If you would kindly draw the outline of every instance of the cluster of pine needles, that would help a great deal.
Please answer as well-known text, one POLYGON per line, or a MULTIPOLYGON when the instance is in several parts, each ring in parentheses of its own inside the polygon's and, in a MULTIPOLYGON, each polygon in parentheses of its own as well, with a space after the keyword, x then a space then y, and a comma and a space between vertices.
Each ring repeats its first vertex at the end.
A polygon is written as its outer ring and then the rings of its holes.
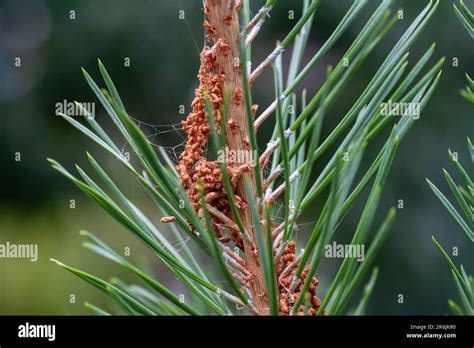
MULTIPOLYGON (((205 201, 206 192, 200 192, 199 210, 184 188, 175 163, 162 148, 156 150, 127 111, 104 65, 99 60, 99 70, 106 88, 100 88, 87 72, 83 71, 86 81, 135 155, 130 161, 92 115, 85 117, 87 126, 68 115, 61 116, 106 151, 136 179, 168 224, 157 224, 129 199, 92 154, 87 154, 94 176, 78 166, 76 175, 54 160, 49 160, 54 168, 72 182, 143 243, 182 284, 184 299, 154 276, 89 232, 81 231, 88 249, 122 266, 142 280, 139 284, 127 284, 116 278, 106 280, 56 261, 61 266, 104 292, 118 305, 118 312, 137 315, 195 315, 296 314, 335 315, 347 313, 364 314, 378 274, 378 268, 373 263, 395 219, 396 208, 388 209, 380 226, 374 226, 380 198, 399 145, 418 118, 411 115, 388 117, 382 115, 380 105, 385 102, 418 104, 422 113, 438 85, 444 58, 430 64, 436 45, 431 45, 419 59, 409 63, 409 51, 436 11, 439 1, 430 1, 409 25, 399 19, 391 0, 381 0, 335 67, 328 67, 325 79, 313 95, 295 93, 303 80, 328 53, 363 12, 369 1, 355 0, 322 46, 315 52, 306 52, 313 19, 323 0, 303 0, 302 17, 261 63, 251 70, 251 47, 278 0, 270 0, 252 17, 248 0, 230 2, 236 6, 240 24, 238 46, 242 84, 242 97, 247 125, 248 146, 261 157, 241 178, 246 198, 244 203, 252 222, 251 232, 240 219, 242 208, 236 205, 235 191, 225 163, 221 163, 222 184, 230 210, 226 216, 210 210, 205 201), (365 259, 360 263, 354 258, 344 258, 337 271, 323 293, 319 293, 320 303, 309 296, 324 256, 324 247, 337 236, 338 227, 355 204, 368 191, 350 244, 366 244, 365 259), (325 119, 342 94, 350 88, 352 78, 394 26, 405 26, 404 31, 345 115, 339 116, 338 123, 323 137, 325 119), (305 245, 294 245, 290 277, 284 287, 277 273, 278 260, 295 238, 295 228, 304 213, 313 208, 316 201, 323 205, 305 245), (260 112, 252 107, 252 87, 262 72, 273 67, 275 100, 260 112), (253 250, 244 249, 223 243, 215 233, 215 219, 219 219, 244 237, 253 250), (240 280, 255 277, 246 267, 252 251, 265 284, 263 294, 257 294, 240 280), (276 126, 264 152, 258 152, 259 132, 273 118, 276 126), (357 305, 349 309, 350 300, 368 273, 372 274, 357 305), (211 259, 215 269, 211 272, 202 266, 201 254, 211 259), (381 139, 383 144, 374 158, 367 158, 367 147, 375 148, 381 139), (224 277, 227 283, 216 285, 210 278, 214 272, 224 277), (290 66, 284 70, 282 57, 291 48, 290 66), (281 300, 282 291, 288 300, 284 312, 281 300), (267 305, 262 308, 256 296, 263 296, 267 305), (308 55, 312 57, 304 64, 303 57, 308 55), (278 212, 278 202, 285 208, 278 212), (178 248, 171 240, 179 241, 178 248), (322 169, 316 171, 316 162, 322 169)), ((210 102, 203 104, 209 123, 209 139, 215 151, 225 148, 228 139, 226 133, 227 110, 233 98, 225 95, 218 111, 210 102)), ((111 314, 108 310, 86 303, 97 314, 111 314)), ((464 270, 457 279, 465 283, 464 270)), ((209 6, 220 1, 208 0, 209 6)))

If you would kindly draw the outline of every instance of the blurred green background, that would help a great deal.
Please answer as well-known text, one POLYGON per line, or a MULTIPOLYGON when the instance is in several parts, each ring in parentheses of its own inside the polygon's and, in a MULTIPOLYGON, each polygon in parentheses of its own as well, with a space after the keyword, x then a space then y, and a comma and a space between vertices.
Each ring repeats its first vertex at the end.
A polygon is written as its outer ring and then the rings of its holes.
MULTIPOLYGON (((84 300, 109 309, 109 301, 99 292, 50 262, 51 257, 103 277, 118 276, 127 281, 136 280, 116 266, 81 247, 80 229, 90 230, 119 250, 130 247, 132 260, 148 265, 153 273, 178 292, 180 286, 137 241, 69 182, 51 169, 45 158, 54 158, 72 170, 75 162, 88 169, 86 150, 90 152, 113 173, 125 193, 135 201, 159 224, 159 214, 128 173, 109 156, 55 114, 55 103, 64 101, 97 102, 80 72, 83 65, 98 82, 97 57, 105 64, 115 83, 130 114, 142 121, 156 126, 141 125, 157 145, 167 146, 170 153, 180 151, 181 134, 168 125, 178 124, 190 110, 203 39, 201 0, 70 0, 0 0, 0 159, 1 165, 0 226, 0 242, 39 244, 39 259, 36 263, 26 260, 0 259, 0 314, 85 314, 84 300), (15 67, 15 57, 21 58, 21 67, 15 67), (21 153, 21 162, 14 161, 16 152, 21 153), (179 114, 180 104, 185 106, 186 114, 179 114), (184 10, 185 20, 179 18, 179 10, 184 10), (123 66, 126 58, 130 58, 130 67, 123 66), (70 199, 75 199, 75 209, 70 208, 70 199), (75 295, 75 303, 71 303, 71 294, 75 295), (73 10, 76 19, 69 19, 73 10)), ((445 248, 459 247, 459 256, 453 258, 473 272, 474 256, 466 237, 432 193, 424 179, 428 177, 446 192, 441 168, 452 169, 447 154, 448 147, 459 152, 460 160, 469 165, 465 136, 473 137, 473 109, 458 93, 466 84, 464 73, 473 74, 474 53, 472 41, 456 17, 450 0, 442 0, 437 12, 411 51, 411 65, 435 41, 437 46, 431 65, 443 55, 447 59, 439 87, 427 108, 399 148, 379 209, 379 221, 399 198, 404 200, 404 209, 398 211, 397 221, 375 263, 381 267, 379 278, 369 306, 368 314, 448 314, 447 298, 458 299, 449 269, 430 239, 435 234, 445 248), (404 294, 404 304, 397 303, 397 294, 404 294), (459 67, 452 67, 453 57, 459 58, 459 67)), ((368 59, 327 116, 325 135, 351 106, 403 32, 427 2, 422 0, 395 1, 394 9, 404 8, 404 16, 368 59)), ((263 59, 299 18, 302 1, 280 0, 253 47, 254 65, 263 59), (290 10, 295 10, 295 19, 288 19, 290 10)), ((327 65, 336 64, 379 2, 372 0, 346 33, 303 82, 310 95, 321 83, 327 65)), ((305 60, 309 60, 330 34, 352 2, 348 0, 324 1, 315 18, 305 60)), ((272 73, 269 69, 256 84, 253 96, 262 109, 272 100, 272 73)), ((318 275, 322 297, 334 274, 339 260, 324 260, 318 275)), ((341 228, 341 243, 352 233, 362 208, 360 203, 341 228)), ((104 110, 96 103, 96 119, 120 141, 104 110)), ((262 148, 273 127, 270 121, 262 130, 262 148)), ((265 1, 251 0, 254 13, 265 1)), ((303 239, 309 225, 303 224, 299 232, 303 239)), ((302 222, 309 223, 315 218, 309 212, 302 222)), ((288 63, 289 51, 283 60, 288 63)))

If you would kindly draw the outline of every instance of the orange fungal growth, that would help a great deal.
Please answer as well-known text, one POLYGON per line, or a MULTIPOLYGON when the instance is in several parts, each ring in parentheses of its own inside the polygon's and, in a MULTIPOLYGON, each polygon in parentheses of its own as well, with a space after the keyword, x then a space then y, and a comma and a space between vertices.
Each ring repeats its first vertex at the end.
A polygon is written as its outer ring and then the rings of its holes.
MULTIPOLYGON (((295 257, 296 241, 290 241, 284 250, 276 265, 276 271, 278 279, 279 293, 278 297, 279 303, 280 315, 289 315, 292 310, 293 305, 300 293, 302 289, 301 289, 306 279, 309 269, 308 265, 303 271, 301 277, 297 280, 297 284, 294 292, 290 292, 291 283, 297 270, 298 264, 295 260, 296 256, 295 257)), ((315 315, 321 305, 321 300, 316 295, 316 289, 319 283, 320 282, 313 276, 307 295, 309 296, 310 302, 307 311, 309 315, 315 315)), ((305 307, 303 303, 296 312, 297 315, 305 315, 305 307)))
MULTIPOLYGON (((219 132, 223 102, 223 83, 225 76, 217 61, 217 54, 228 55, 231 48, 221 38, 217 38, 217 30, 206 19, 203 24, 207 34, 205 39, 209 45, 205 45, 200 54, 201 65, 198 74, 199 86, 195 91, 195 97, 191 105, 193 110, 182 123, 183 130, 188 135, 183 152, 179 156, 179 162, 176 167, 181 182, 194 209, 199 212, 201 208, 199 189, 204 189, 205 203, 231 218, 228 200, 223 183, 223 178, 218 161, 209 161, 204 155, 204 148, 209 141, 211 130, 209 125, 207 103, 211 103, 216 123, 216 128, 219 132)), ((220 241, 225 242, 233 240, 238 247, 243 247, 242 238, 237 231, 231 231, 232 238, 224 237, 217 226, 222 223, 221 219, 213 217, 215 231, 220 241)), ((234 190, 238 181, 236 177, 241 171, 230 162, 226 167, 234 190)), ((231 127, 232 131, 239 128, 234 119, 231 127)), ((238 195, 236 200, 240 206, 245 206, 238 195)), ((205 13, 210 10, 205 6, 205 13)), ((238 96, 241 98, 241 88, 238 96)))

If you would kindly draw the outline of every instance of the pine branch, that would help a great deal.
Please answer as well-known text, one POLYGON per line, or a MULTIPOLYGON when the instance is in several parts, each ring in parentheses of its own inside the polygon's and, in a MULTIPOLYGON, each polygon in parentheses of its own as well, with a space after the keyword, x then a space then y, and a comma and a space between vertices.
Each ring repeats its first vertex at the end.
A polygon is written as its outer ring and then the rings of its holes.
MULTIPOLYGON (((302 95, 300 113, 296 113, 296 89, 316 64, 324 57, 360 14, 367 0, 356 0, 324 44, 301 70, 300 67, 313 17, 320 4, 320 0, 304 1, 302 17, 264 61, 251 73, 250 46, 277 0, 268 0, 252 19, 248 1, 205 0, 205 42, 200 58, 199 82, 191 112, 183 123, 183 129, 188 136, 177 166, 161 147, 157 153, 126 109, 105 67, 99 60, 99 69, 107 88, 102 90, 85 70, 86 80, 137 159, 136 163, 127 160, 113 140, 92 117, 85 117, 90 129, 66 114, 64 119, 104 149, 131 173, 165 216, 162 220, 183 247, 176 245, 131 201, 92 155, 87 154, 91 166, 101 181, 96 181, 83 169, 77 166, 78 178, 54 160, 50 160, 53 168, 70 180, 149 248, 183 284, 193 301, 184 302, 165 286, 122 257, 93 235, 85 233, 87 248, 117 263, 139 277, 151 290, 114 279, 107 281, 63 264, 57 264, 105 292, 128 314, 165 315, 233 314, 240 310, 256 315, 321 314, 341 314, 370 267, 394 219, 395 211, 391 210, 373 238, 369 238, 381 193, 397 147, 416 119, 404 114, 393 128, 390 136, 358 183, 354 181, 367 146, 374 146, 374 141, 393 119, 381 115, 380 105, 386 101, 416 103, 422 112, 439 83, 443 58, 422 76, 418 76, 434 52, 433 44, 406 75, 409 49, 434 14, 438 1, 430 2, 404 33, 354 104, 325 138, 321 136, 326 115, 369 55, 396 22, 396 17, 390 17, 390 0, 382 1, 335 68, 328 67, 326 80, 313 96, 302 95), (366 260, 359 266, 349 257, 344 260, 322 301, 316 296, 317 274, 325 245, 329 242, 353 204, 361 195, 374 176, 375 180, 351 243, 371 243, 366 260), (329 194, 303 252, 298 252, 293 235, 299 218, 326 189, 329 194), (270 64, 274 67, 275 99, 256 119, 251 85, 270 64), (267 148, 260 155, 256 131, 275 112, 276 125, 267 148), (226 286, 216 286, 197 258, 198 251, 211 259, 215 269, 226 279, 226 286), (237 163, 228 155, 232 152, 258 154, 254 162, 237 163), (284 84, 282 54, 294 42, 287 79, 284 84), (209 141, 225 155, 219 161, 203 155, 209 141), (313 164, 325 154, 329 158, 313 181, 313 164), (284 214, 279 213, 278 204, 283 197, 284 214), (240 25, 239 8, 242 13, 243 30, 240 25), (267 175, 263 175, 265 167, 270 167, 267 175), (194 242, 189 247, 184 240, 194 242)), ((461 165, 454 163, 466 185, 458 188, 450 175, 444 174, 462 211, 467 215, 472 203, 472 182, 461 165)), ((469 294, 465 272, 461 269, 454 273, 463 303, 469 294)), ((375 278, 372 278, 357 310, 363 312, 375 278)), ((107 311, 88 305, 96 314, 107 315, 107 311)))

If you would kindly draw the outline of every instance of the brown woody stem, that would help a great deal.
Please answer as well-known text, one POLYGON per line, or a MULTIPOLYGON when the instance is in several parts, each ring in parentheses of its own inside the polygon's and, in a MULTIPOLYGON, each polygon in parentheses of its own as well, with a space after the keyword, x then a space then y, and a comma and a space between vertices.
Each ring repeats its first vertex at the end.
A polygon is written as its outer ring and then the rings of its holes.
MULTIPOLYGON (((236 6, 228 7, 234 2, 227 0, 205 0, 205 12, 209 23, 215 33, 211 37, 216 44, 221 39, 221 47, 225 47, 225 50, 216 50, 216 60, 220 71, 224 76, 222 90, 232 90, 232 99, 227 112, 226 135, 226 145, 229 151, 252 151, 248 135, 248 130, 245 111, 245 106, 242 95, 242 79, 238 44, 239 36, 239 18, 236 6)), ((243 238, 243 250, 245 254, 246 268, 254 277, 249 281, 250 293, 258 313, 269 314, 267 292, 264 279, 263 270, 259 262, 258 254, 255 249, 255 245, 243 238)), ((256 241, 251 215, 246 203, 239 211, 246 231, 250 233, 252 239, 256 241)), ((244 202, 248 201, 244 183, 242 175, 237 182, 235 192, 244 202)), ((247 173, 254 188, 255 186, 255 175, 253 170, 247 173)))

